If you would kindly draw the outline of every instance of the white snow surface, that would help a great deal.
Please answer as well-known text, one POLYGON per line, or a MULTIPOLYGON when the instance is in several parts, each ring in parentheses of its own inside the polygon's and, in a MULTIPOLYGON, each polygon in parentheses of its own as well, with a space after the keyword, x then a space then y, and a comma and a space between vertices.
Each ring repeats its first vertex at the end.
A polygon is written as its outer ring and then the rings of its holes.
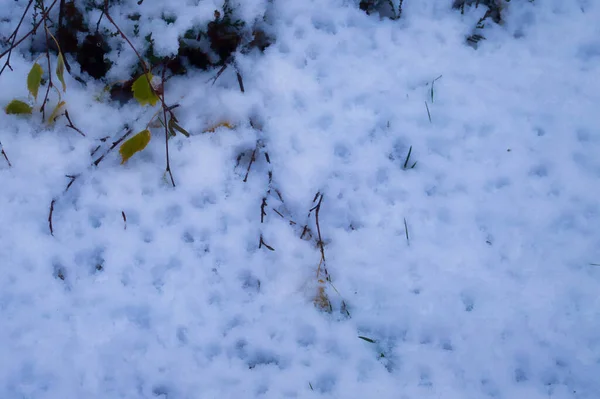
MULTIPOLYGON (((478 50, 464 44, 486 7, 451 10, 450 1, 404 0, 402 19, 394 21, 364 14, 355 3, 341 0, 265 1, 240 2, 249 21, 266 11, 276 42, 263 53, 238 54, 236 60, 247 91, 240 93, 232 67, 213 85, 207 82, 217 71, 191 73, 168 81, 164 93, 191 138, 179 135, 170 141, 170 160, 176 187, 166 181, 164 133, 156 128, 149 146, 122 166, 116 148, 95 168, 89 152, 101 144, 101 154, 124 132, 124 123, 140 132, 158 108, 98 101, 104 82, 81 84, 68 76, 65 95, 70 117, 86 138, 67 127, 63 116, 50 128, 39 117, 25 118, 1 113, 0 140, 12 167, 0 156, 0 398, 407 398, 475 399, 480 398, 600 399, 600 1, 552 0, 508 2, 504 25, 487 24, 478 50), (326 285, 333 312, 322 312, 313 305, 320 257, 313 199, 318 191, 324 195, 318 217, 331 284, 326 285), (202 134, 206 128, 224 120, 237 126, 202 134), (244 181, 257 138, 262 144, 244 181), (50 234, 48 219, 52 200, 54 236, 50 234), (306 223, 314 238, 299 239, 306 223), (261 202, 266 195, 266 216, 261 224, 261 202), (67 192, 68 175, 79 175, 67 192), (274 251, 259 245, 260 236, 274 251)), ((14 98, 27 99, 26 79, 33 57, 14 51, 9 69, 0 76, 0 102, 3 107, 14 98)), ((210 19, 211 3, 193 16, 194 1, 146 2, 141 6, 182 15, 181 31, 188 21, 210 19)), ((24 5, 4 4, 2 34, 9 36, 24 5)), ((110 76, 126 76, 131 67, 124 62, 110 71, 110 76)), ((166 54, 175 41, 169 32, 161 45, 166 54)), ((135 59, 125 45, 120 51, 127 63, 135 59)))

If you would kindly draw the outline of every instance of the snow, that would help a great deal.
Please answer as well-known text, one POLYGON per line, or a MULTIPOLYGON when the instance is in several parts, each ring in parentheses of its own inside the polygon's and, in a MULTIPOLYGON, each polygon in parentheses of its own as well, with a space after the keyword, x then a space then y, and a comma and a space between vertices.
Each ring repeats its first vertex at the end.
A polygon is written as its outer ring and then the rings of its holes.
MULTIPOLYGON (((450 2, 405 0, 400 21, 365 15, 354 2, 331 0, 291 2, 239 1, 245 20, 251 24, 267 11, 276 42, 262 54, 255 51, 235 56, 246 90, 241 93, 231 67, 212 86, 209 80, 217 71, 198 72, 168 80, 165 101, 180 104, 175 114, 192 137, 178 136, 169 142, 175 189, 165 176, 164 133, 156 128, 149 146, 123 166, 115 149, 95 168, 89 152, 101 144, 100 154, 130 126, 135 133, 143 129, 157 108, 99 102, 104 83, 81 84, 68 76, 65 98, 72 121, 87 137, 67 127, 64 117, 49 127, 41 119, 2 114, 1 142, 12 167, 0 156, 0 398, 446 398, 516 398, 591 399, 600 397, 600 166, 599 1, 510 1, 503 26, 488 24, 476 50, 464 43, 485 8, 465 8, 465 15, 450 9, 450 2), (332 284, 326 287, 334 311, 327 313, 314 307, 320 258, 313 200, 317 192, 324 194, 318 220, 332 284), (225 120, 236 128, 220 127, 210 134, 202 131, 225 120), (300 239, 305 223, 311 228, 313 240, 300 239), (267 215, 261 225, 261 202, 267 196, 267 215), (53 200, 53 236, 47 221, 53 200), (68 174, 78 176, 67 192, 68 174), (260 236, 274 251, 259 247, 260 236), (247 170, 252 151, 257 159, 247 170), (270 194, 268 172, 273 174, 270 194)), ((152 25, 161 55, 176 50, 176 28, 181 34, 194 19, 210 20, 213 6, 209 0, 192 16, 193 1, 159 2, 144 1, 147 18, 181 12, 181 24, 152 25)), ((26 78, 33 59, 14 51, 9 69, 0 76, 0 104, 27 97, 26 78)), ((111 80, 128 77, 135 58, 127 46, 109 56, 120 61, 109 74, 111 80)), ((9 36, 24 7, 14 2, 1 10, 0 36, 9 36)), ((134 1, 123 1, 123 9, 136 10, 134 1)), ((118 22, 133 31, 123 12, 118 22)))

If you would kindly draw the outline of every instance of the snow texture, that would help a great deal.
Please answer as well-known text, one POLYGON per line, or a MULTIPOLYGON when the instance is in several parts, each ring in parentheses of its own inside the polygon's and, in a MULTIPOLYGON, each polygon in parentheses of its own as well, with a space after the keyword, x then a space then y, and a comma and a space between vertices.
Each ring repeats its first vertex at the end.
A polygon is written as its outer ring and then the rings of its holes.
MULTIPOLYGON (((177 136, 170 141, 170 160, 176 184, 172 189, 164 175, 164 134, 157 128, 147 149, 122 166, 116 150, 95 168, 89 152, 101 144, 101 153, 129 127, 142 131, 156 109, 98 101, 104 82, 89 83, 86 87, 68 76, 65 98, 71 119, 87 136, 79 136, 62 117, 51 128, 37 118, 1 114, 0 141, 13 167, 0 158, 0 398, 443 398, 447 399, 510 398, 596 399, 600 397, 600 73, 600 1, 555 0, 507 3, 504 25, 486 24, 484 39, 476 50, 464 43, 485 8, 466 7, 464 16, 450 7, 450 1, 404 1, 402 19, 395 21, 363 13, 354 2, 338 0, 239 1, 244 19, 250 22, 265 15, 277 41, 265 51, 235 56, 247 92, 240 93, 233 68, 228 68, 214 85, 207 82, 217 71, 195 72, 168 80, 165 101, 180 104, 176 115, 192 137, 177 136), (321 312, 313 305, 320 254, 314 240, 299 239, 304 223, 316 234, 313 198, 318 191, 324 195, 319 217, 331 285, 326 288, 334 311, 321 312), (237 127, 201 133, 222 120, 237 127), (261 225, 261 202, 267 194, 266 217, 261 225), (51 201, 54 236, 50 234, 48 220, 51 201), (273 173, 272 192, 267 196, 269 170, 273 173), (67 192, 68 175, 79 175, 67 192), (252 153, 256 158, 244 183, 252 153), (259 246, 260 236, 274 251, 259 246)), ((175 28, 141 22, 141 30, 153 31, 158 53, 175 52, 178 36, 193 23, 210 20, 220 1, 145 1, 139 7, 150 20, 167 12, 178 16, 175 28)), ((3 107, 14 98, 26 99, 26 77, 34 58, 15 51, 9 69, 0 76, 0 102, 3 107)), ((0 10, 0 36, 8 38, 26 3, 5 0, 0 10)), ((136 57, 124 46, 110 57, 123 60, 110 73, 109 79, 126 77, 136 57)), ((117 19, 129 33, 133 28, 123 11, 117 19)), ((135 0, 114 7, 137 9, 135 0)))

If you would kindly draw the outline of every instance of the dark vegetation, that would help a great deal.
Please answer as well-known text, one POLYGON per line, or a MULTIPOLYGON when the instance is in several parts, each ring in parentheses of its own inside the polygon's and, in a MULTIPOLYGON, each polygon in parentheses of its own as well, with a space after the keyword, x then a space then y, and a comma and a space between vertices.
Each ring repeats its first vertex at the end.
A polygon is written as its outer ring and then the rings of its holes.
MULTIPOLYGON (((82 73, 76 75, 77 80, 84 81, 86 74, 95 79, 103 79, 112 66, 106 55, 112 51, 109 38, 119 36, 119 32, 107 27, 102 21, 114 0, 99 3, 92 0, 51 0, 29 0, 26 10, 13 35, 0 42, 7 50, 2 53, 2 57, 8 56, 4 68, 10 67, 10 52, 22 42, 16 43, 18 32, 23 30, 28 13, 32 15, 33 27, 28 36, 33 37, 29 44, 31 53, 38 53, 40 49, 40 40, 36 38, 46 27, 56 39, 65 57, 66 72, 73 73, 69 60, 76 61, 82 73), (88 16, 93 9, 101 12, 99 20, 91 21, 88 16)), ((239 17, 229 0, 225 0, 222 8, 214 11, 214 19, 204 26, 195 26, 183 34, 179 39, 178 52, 167 60, 161 58, 155 53, 152 33, 144 37, 145 48, 139 50, 151 66, 165 63, 171 74, 185 74, 190 67, 202 70, 218 69, 233 63, 237 51, 245 53, 253 50, 264 51, 274 40, 258 22, 250 24, 239 17)), ((467 39, 468 43, 475 44, 484 38, 482 31, 487 21, 502 23, 503 11, 510 0, 449 0, 451 7, 463 13, 467 7, 485 7, 485 12, 474 28, 473 32, 467 39)), ((357 6, 368 14, 396 20, 402 17, 404 0, 360 0, 357 6)), ((112 89, 114 99, 124 101, 123 95, 131 86, 132 81, 118 86, 112 89)), ((134 23, 134 36, 139 35, 140 13, 133 13, 126 17, 134 23)), ((176 22, 176 16, 163 15, 162 19, 168 24, 176 22)), ((50 51, 57 52, 57 46, 49 40, 48 45, 50 51)), ((133 74, 132 79, 143 72, 139 67, 133 74)))

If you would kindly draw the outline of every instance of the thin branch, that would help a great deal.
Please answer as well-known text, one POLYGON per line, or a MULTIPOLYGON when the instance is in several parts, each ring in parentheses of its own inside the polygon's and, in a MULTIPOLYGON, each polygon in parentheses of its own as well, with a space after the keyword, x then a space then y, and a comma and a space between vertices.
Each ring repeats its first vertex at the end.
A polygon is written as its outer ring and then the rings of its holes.
POLYGON ((150 79, 150 71, 147 65, 135 47, 113 19, 109 12, 109 0, 104 0, 104 14, 109 21, 115 28, 123 39, 125 40, 135 53, 139 61, 150 88, 157 96, 161 103, 163 111, 163 116, 165 131, 166 164, 166 173, 168 173, 173 187, 176 187, 170 165, 169 152, 169 143, 168 145, 169 134, 167 124, 167 112, 169 113, 170 117, 176 119, 172 111, 172 107, 168 107, 165 102, 164 88, 166 68, 167 68, 168 61, 164 63, 162 73, 161 84, 162 88, 161 93, 157 93, 150 79))
MULTIPOLYGON (((317 192, 313 199, 313 203, 317 200, 320 194, 320 192, 317 192)), ((311 211, 315 209, 317 208, 312 208, 311 211)))
POLYGON ((267 201, 266 197, 264 197, 262 198, 261 209, 261 223, 265 222, 264 221, 264 218, 267 214, 265 210, 265 209, 267 206, 267 201))
POLYGON ((166 172, 168 172, 173 187, 175 187, 175 184, 170 165, 169 152, 169 134, 166 121, 167 119, 167 107, 165 106, 164 97, 165 95, 164 90, 165 74, 167 66, 166 63, 163 67, 161 78, 161 84, 163 88, 162 94, 163 114, 165 133, 165 140, 166 162, 166 172))
MULTIPOLYGON (((49 79, 45 96, 42 105, 40 109, 42 113, 42 119, 45 120, 45 107, 47 103, 50 89, 53 87, 52 75, 52 71, 50 57, 49 49, 50 43, 49 34, 47 26, 47 22, 46 18, 43 18, 44 29, 46 45, 46 54, 48 69, 48 75, 49 79)), ((42 10, 43 15, 45 12, 44 0, 40 0, 42 10)))
POLYGON ((105 157, 107 155, 124 140, 131 134, 134 133, 132 129, 127 127, 126 129, 127 129, 126 133, 117 140, 116 141, 112 143, 111 147, 102 155, 93 162, 94 167, 95 166, 99 166, 98 165, 105 157))
POLYGON ((213 81, 212 85, 214 85, 223 72, 225 71, 228 66, 226 62, 219 70, 216 75, 212 78, 211 78, 207 81, 213 81))
POLYGON ((145 62, 139 53, 128 38, 122 31, 116 23, 111 16, 109 12, 109 0, 104 0, 104 14, 109 21, 116 29, 120 35, 129 45, 133 50, 137 56, 139 60, 143 70, 147 77, 149 72, 148 68, 145 62))
POLYGON ((326 267, 326 262, 324 246, 320 226, 320 220, 319 215, 321 206, 324 196, 322 193, 318 192, 315 197, 313 201, 314 202, 318 200, 317 204, 310 210, 315 210, 315 220, 317 231, 317 236, 318 240, 317 244, 320 250, 321 256, 321 260, 317 272, 317 278, 318 278, 321 270, 321 266, 323 266, 323 271, 328 279, 328 275, 326 267))
POLYGON ((271 246, 267 244, 266 243, 264 240, 262 235, 260 236, 259 245, 259 249, 264 245, 265 247, 271 251, 275 251, 275 249, 271 246))
POLYGON ((49 214, 48 219, 49 229, 52 236, 54 236, 54 232, 52 219, 54 210, 54 206, 56 201, 56 199, 52 199, 50 206, 49 214))
POLYGON ((74 130, 84 137, 86 137, 86 135, 79 129, 75 126, 74 125, 70 118, 69 114, 67 110, 66 109, 64 114, 69 123, 68 123, 67 127, 68 127, 74 130))
POLYGON ((91 150, 90 156, 93 157, 101 147, 101 145, 96 146, 92 151, 91 150))
POLYGON ((25 35, 20 39, 12 44, 9 49, 0 54, 0 60, 6 55, 11 53, 11 51, 19 45, 26 39, 35 32, 36 32, 40 25, 44 22, 48 15, 51 10, 57 2, 59 0, 54 0, 52 4, 47 8, 45 12, 42 13, 42 20, 36 23, 32 29, 25 35))
POLYGON ((246 174, 243 180, 244 184, 245 183, 247 182, 251 167, 254 162, 255 162, 256 158, 256 152, 258 147, 258 143, 257 142, 257 146, 253 151, 247 169, 246 174))
POLYGON ((274 191, 277 195, 280 201, 283 203, 284 201, 283 197, 280 191, 276 188, 275 187, 274 191))
MULTIPOLYGON (((64 16, 65 10, 65 0, 60 0, 59 11, 58 21, 57 38, 58 43, 62 44, 64 49, 63 33, 63 31, 61 28, 63 27, 62 23, 64 16)), ((65 64, 66 69, 69 74, 71 74, 71 68, 67 58, 63 56, 63 60, 65 64)), ((59 52, 60 50, 60 45, 59 47, 59 52)))
POLYGON ((99 26, 103 16, 104 16, 105 12, 104 8, 103 10, 102 8, 100 16, 96 24, 96 29, 95 33, 98 33, 99 31, 99 26))
POLYGON ((9 167, 12 167, 12 165, 8 157, 7 156, 6 152, 5 152, 1 142, 0 143, 0 153, 2 154, 6 161, 9 167))
POLYGON ((308 239, 311 239, 312 237, 312 235, 309 227, 307 226, 309 225, 305 225, 303 228, 303 230, 300 236, 300 239, 304 239, 305 234, 307 234, 309 235, 308 239))
MULTIPOLYGON (((125 40, 135 53, 138 59, 143 70, 145 76, 151 89, 157 96, 160 101, 162 106, 164 110, 169 113, 172 118, 174 115, 170 107, 167 106, 164 101, 164 95, 162 96, 158 95, 151 82, 149 77, 150 71, 146 63, 137 50, 128 38, 119 27, 116 23, 111 16, 109 12, 109 0, 104 0, 104 14, 109 21, 115 28, 122 38, 125 40)), ((164 83, 164 76, 163 78, 163 85, 164 83)), ((164 86, 163 88, 163 95, 164 93, 164 86)), ((166 118, 165 121, 166 124, 166 118)))
POLYGON ((236 74, 239 86, 242 93, 246 92, 245 91, 242 77, 238 69, 236 67, 236 74))
POLYGON ((67 192, 73 184, 75 181, 80 175, 65 175, 66 177, 70 179, 70 180, 65 189, 65 192, 67 192))
POLYGON ((425 103, 425 104, 428 116, 429 122, 432 123, 432 120, 429 108, 426 100, 425 103))
POLYGON ((321 232, 319 215, 322 202, 324 196, 322 193, 320 197, 315 212, 315 218, 319 243, 322 258, 325 263, 325 258, 324 245, 321 232))
POLYGON ((7 59, 5 63, 0 71, 0 76, 7 66, 13 72, 12 66, 10 64, 10 58, 12 54, 12 51, 15 47, 15 42, 18 32, 25 17, 29 9, 33 3, 33 0, 29 0, 29 1, 25 9, 17 26, 9 38, 9 40, 12 39, 12 42, 10 46, 7 59))
POLYGON ((437 78, 433 79, 432 84, 431 82, 431 86, 430 93, 432 105, 434 102, 434 85, 437 80, 441 79, 443 75, 439 75, 437 78))

